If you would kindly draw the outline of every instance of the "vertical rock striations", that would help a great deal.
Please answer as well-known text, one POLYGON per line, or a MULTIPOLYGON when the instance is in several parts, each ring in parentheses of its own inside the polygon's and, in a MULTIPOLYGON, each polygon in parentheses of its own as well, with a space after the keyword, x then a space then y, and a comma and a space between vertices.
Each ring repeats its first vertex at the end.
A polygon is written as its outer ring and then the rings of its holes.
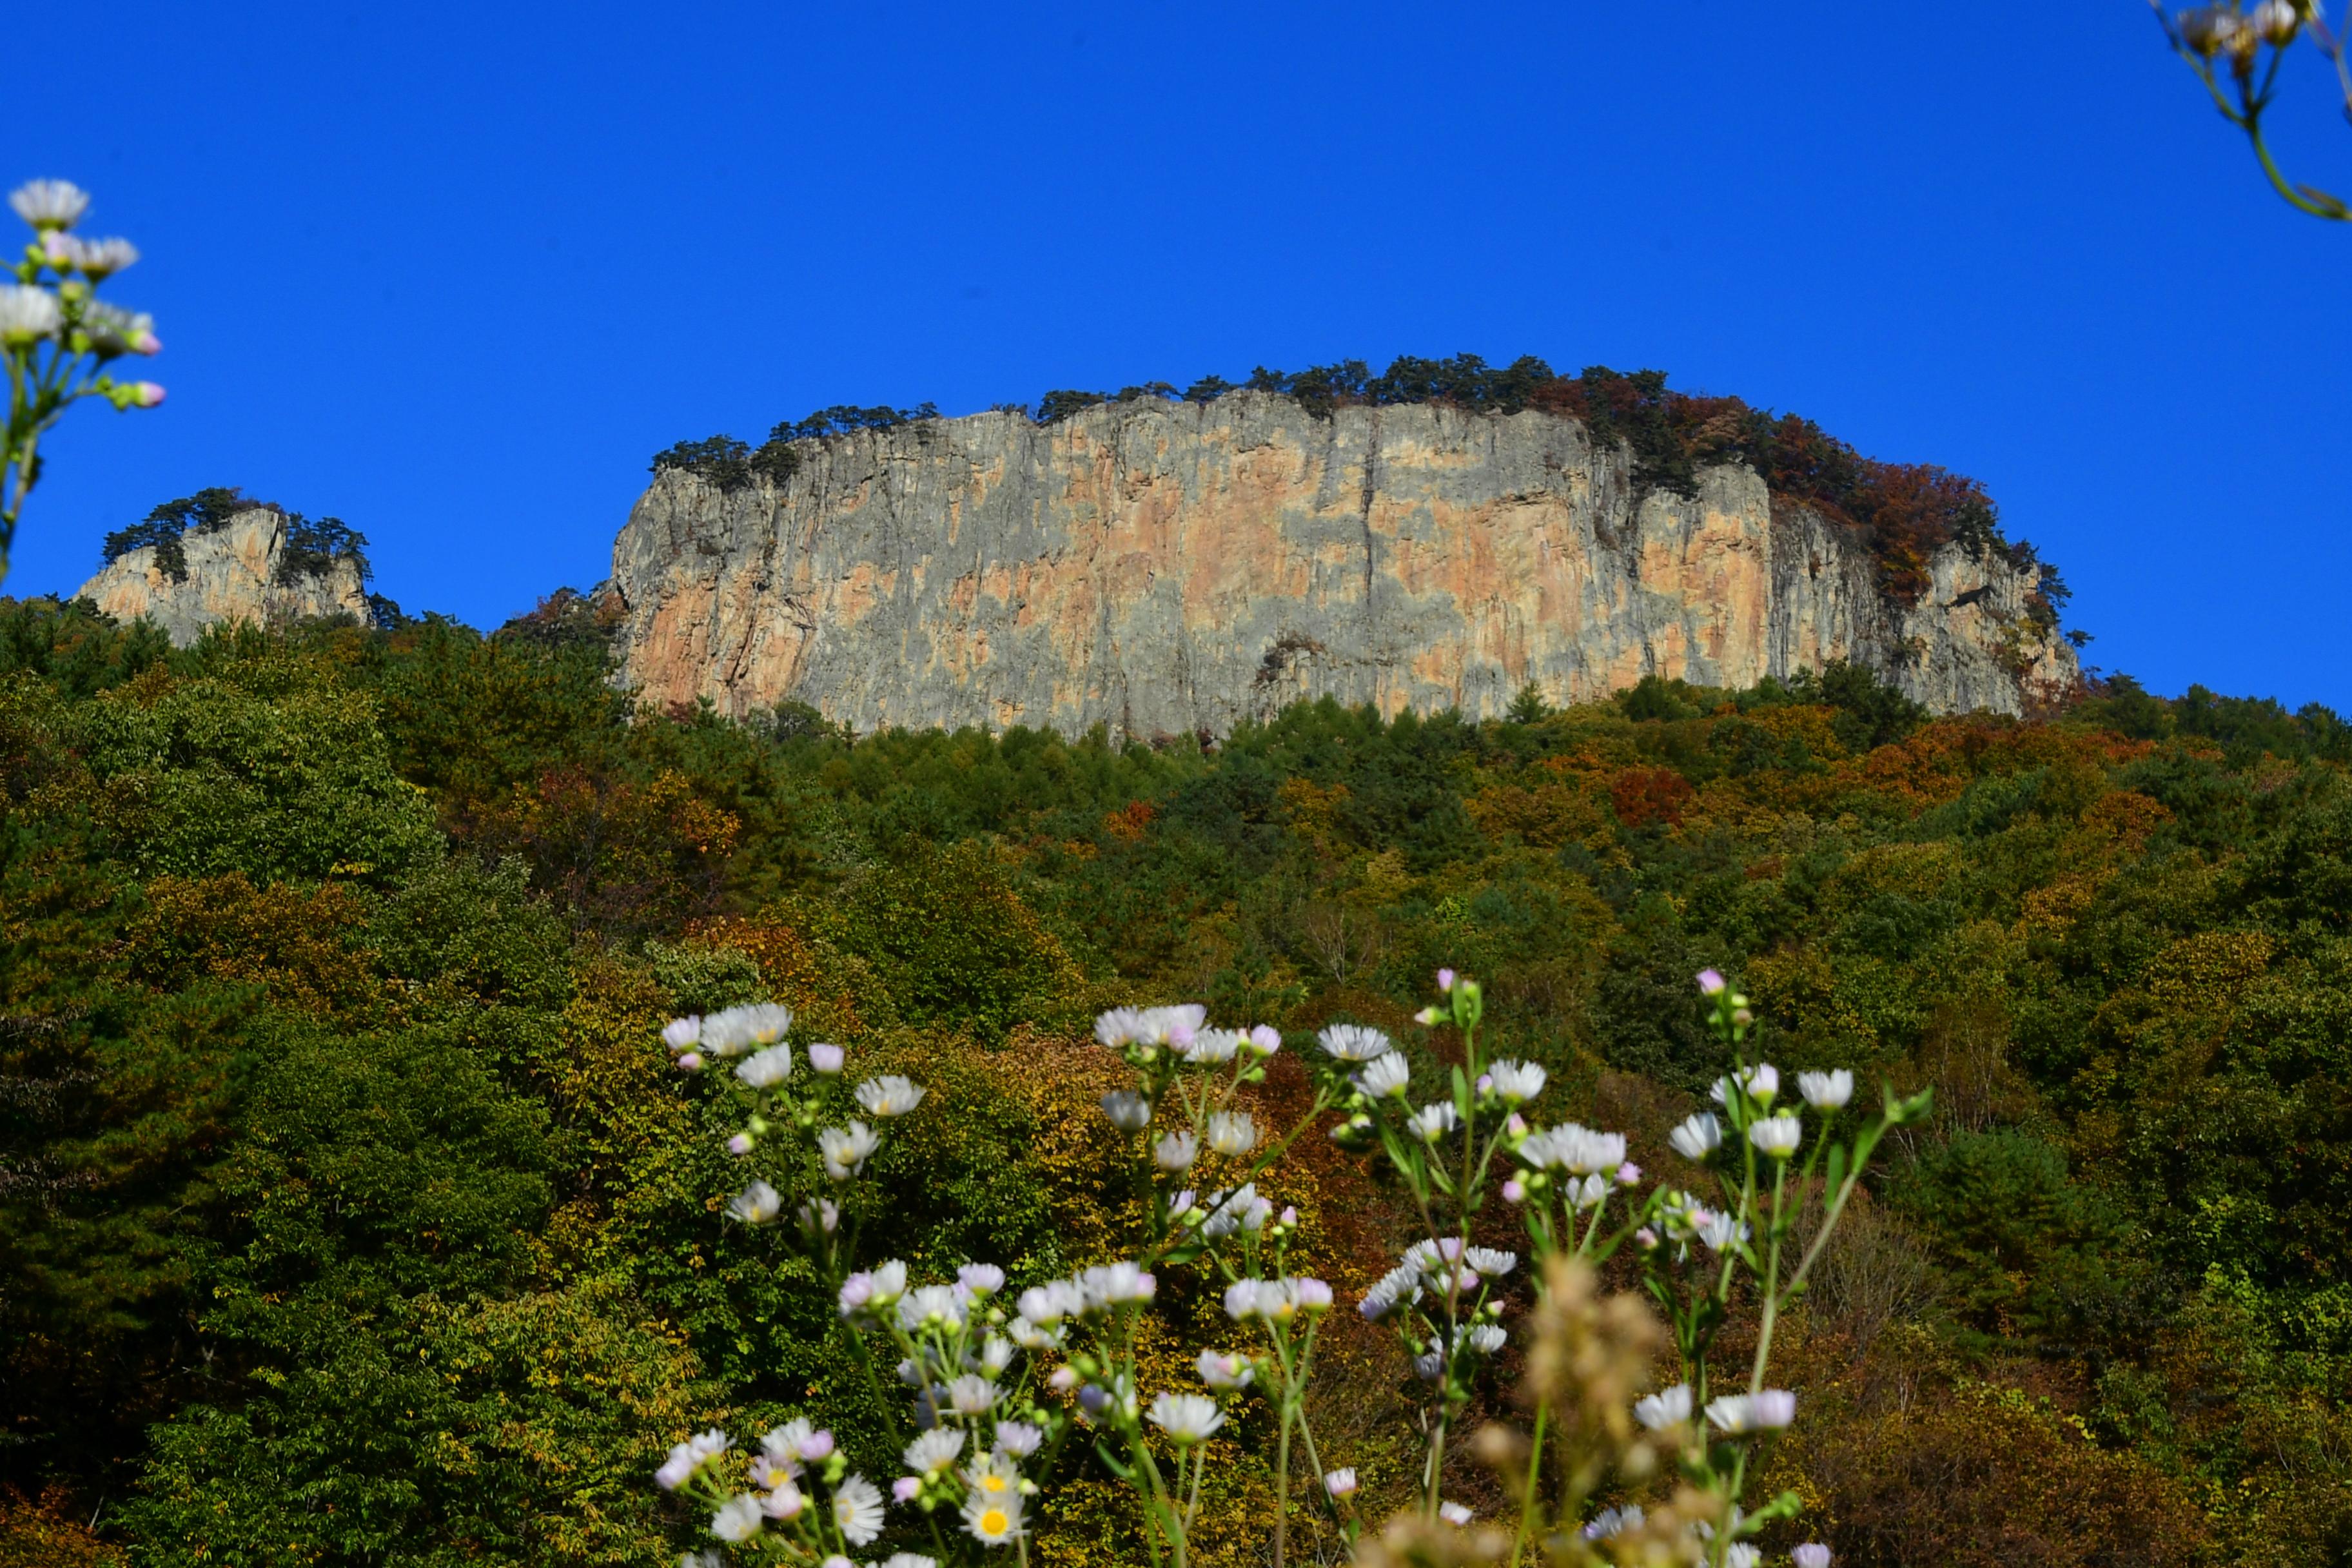
POLYGON ((289 518, 276 508, 257 506, 238 512, 217 529, 187 531, 180 541, 185 575, 175 575, 152 545, 127 551, 76 591, 121 621, 145 616, 165 629, 175 646, 188 647, 210 626, 243 621, 270 627, 336 614, 352 614, 364 626, 373 620, 361 561, 346 554, 310 569, 289 570, 287 562, 289 518))
POLYGON ((615 542, 613 586, 624 604, 624 679, 656 703, 709 699, 732 716, 793 700, 856 728, 1025 725, 1139 737, 1229 729, 1303 697, 1492 717, 1530 681, 1554 704, 1597 697, 1653 674, 1732 688, 1843 658, 1873 667, 1934 710, 2020 711, 2037 684, 2061 688, 2076 675, 2071 649, 2029 613, 2035 571, 1947 545, 1917 604, 1895 601, 1852 533, 1803 506, 1779 503, 1744 466, 1704 470, 1693 498, 1641 486, 1626 449, 1596 450, 1580 423, 1549 414, 1482 415, 1435 405, 1342 408, 1318 418, 1286 397, 1241 391, 1207 404, 1107 403, 1044 426, 1013 413, 932 420, 802 444, 802 466, 781 488, 761 478, 728 489, 675 469, 657 476, 615 542))

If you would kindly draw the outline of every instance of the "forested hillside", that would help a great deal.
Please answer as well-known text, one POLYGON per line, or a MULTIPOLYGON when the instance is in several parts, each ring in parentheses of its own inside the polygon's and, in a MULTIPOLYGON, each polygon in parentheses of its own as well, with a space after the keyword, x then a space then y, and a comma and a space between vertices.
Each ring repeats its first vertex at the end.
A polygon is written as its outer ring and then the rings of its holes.
MULTIPOLYGON (((1185 999, 1295 1034, 1346 1018, 1402 1031, 1441 963, 1484 980, 1494 1047, 1546 1065, 1577 1112, 1627 1131, 1645 1166, 1676 1168, 1664 1136, 1720 1068, 1693 1004, 1692 973, 1715 964, 1754 996, 1773 1060, 1936 1089, 1934 1124, 1904 1131, 1785 1342, 1810 1413, 1770 1459, 1846 1564, 2334 1563, 2352 1542, 2352 733, 2329 712, 2193 694, 2168 703, 2119 680, 2049 721, 1937 720, 1851 669, 1731 693, 1648 681, 1610 703, 1480 723, 1300 706, 1210 749, 1072 742, 1037 732, 841 736, 801 709, 729 724, 702 712, 636 714, 607 687, 602 638, 551 615, 488 638, 448 623, 216 635, 177 653, 153 630, 37 601, 0 613, 0 1564, 646 1563, 673 1559, 694 1529, 648 1480, 667 1444, 695 1425, 853 1405, 832 1303, 770 1234, 724 1226, 726 1108, 672 1070, 656 1032, 669 1016, 762 998, 934 1090, 877 1163, 912 1258, 997 1257, 1020 1282, 1097 1260, 1106 1215, 1130 1201, 1087 1107, 1108 1079, 1087 1024, 1102 1006, 1185 999)), ((1345 1290, 1379 1270, 1389 1189, 1367 1164, 1322 1146, 1289 1192, 1314 1254, 1345 1290)), ((1130 1562, 1106 1491, 1076 1481, 1043 1562, 1130 1562)), ((1202 1559, 1257 1562, 1233 1520, 1258 1478, 1236 1457, 1212 1487, 1202 1559)), ((1367 1335, 1326 1373, 1371 1411, 1410 1373, 1367 1335)), ((1368 1494, 1406 1460, 1362 1437, 1368 1494)), ((1202 1306, 1172 1293, 1160 1312, 1174 1347, 1202 1306)))

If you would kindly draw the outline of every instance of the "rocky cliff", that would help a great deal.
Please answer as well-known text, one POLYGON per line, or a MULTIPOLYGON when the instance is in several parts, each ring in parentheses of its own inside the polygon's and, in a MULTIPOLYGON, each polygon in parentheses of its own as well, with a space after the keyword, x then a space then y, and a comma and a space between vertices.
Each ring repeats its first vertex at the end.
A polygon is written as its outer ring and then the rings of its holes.
POLYGON ((186 532, 179 541, 186 574, 176 577, 153 545, 127 551, 76 591, 121 621, 145 616, 163 628, 176 646, 189 646, 213 625, 245 621, 268 626, 347 612, 367 625, 371 616, 362 563, 347 554, 307 570, 287 571, 289 517, 273 507, 254 507, 237 513, 216 530, 186 532))
POLYGON ((1239 391, 1205 404, 1108 403, 1046 426, 1009 412, 934 419, 800 444, 800 468, 780 485, 762 476, 724 489, 689 472, 664 471, 635 506, 614 549, 625 679, 656 703, 709 698, 731 716, 796 700, 856 728, 1025 724, 1139 737, 1228 729, 1302 697, 1495 716, 1530 681, 1555 705, 1600 696, 1652 674, 1731 688, 1843 658, 1874 667, 1933 710, 2019 711, 2034 688, 2074 679, 2073 652, 2027 614, 2036 570, 1948 544, 1916 604, 1896 602, 1852 531, 1774 496, 1742 466, 1705 469, 1693 498, 1642 485, 1627 448, 1598 448, 1580 422, 1546 413, 1471 414, 1440 405, 1343 408, 1318 417, 1286 397, 1239 391))

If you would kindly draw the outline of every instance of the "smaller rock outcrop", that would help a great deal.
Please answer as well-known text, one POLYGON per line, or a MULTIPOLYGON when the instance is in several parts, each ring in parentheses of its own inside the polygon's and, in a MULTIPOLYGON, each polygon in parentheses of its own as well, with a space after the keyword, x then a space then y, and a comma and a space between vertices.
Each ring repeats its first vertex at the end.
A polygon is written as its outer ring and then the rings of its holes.
POLYGON ((163 547, 150 544, 124 552, 77 591, 107 614, 124 621, 144 616, 164 629, 176 647, 193 645, 209 626, 244 621, 268 627, 347 613, 364 625, 373 624, 363 561, 353 552, 320 559, 311 552, 290 549, 289 529, 300 521, 274 507, 257 505, 237 512, 217 528, 188 531, 177 541, 178 561, 164 560, 163 547))

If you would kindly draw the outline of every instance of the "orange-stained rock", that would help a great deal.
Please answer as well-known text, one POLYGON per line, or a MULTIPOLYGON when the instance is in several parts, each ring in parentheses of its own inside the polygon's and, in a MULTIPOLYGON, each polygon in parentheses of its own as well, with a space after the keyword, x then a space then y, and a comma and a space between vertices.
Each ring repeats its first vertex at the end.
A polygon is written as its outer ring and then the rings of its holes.
POLYGON ((1730 688, 1842 658, 1874 666, 1934 710, 2020 711, 2034 681, 2072 682, 2073 652, 2026 621, 2031 575, 1951 545, 1933 562, 1933 588, 1913 607, 1888 599, 1861 546, 1806 508, 1775 505, 1758 476, 1737 465, 1706 470, 1692 499, 1637 487, 1626 450, 1596 451, 1579 422, 1533 411, 1503 417, 1432 405, 1345 408, 1318 418, 1286 398, 1244 391, 1204 405, 1151 401, 1098 405, 1048 426, 999 412, 801 443, 803 467, 782 489, 762 479, 729 491, 677 469, 656 477, 615 543, 613 587, 624 602, 624 679, 656 703, 708 698, 733 716, 797 700, 854 728, 1028 725, 1079 733, 1100 722, 1118 737, 1225 731, 1302 697, 1495 716, 1530 681, 1554 704, 1598 697, 1653 673, 1730 688))
POLYGON ((146 616, 163 628, 177 647, 194 644, 207 626, 241 621, 268 626, 346 613, 366 626, 373 620, 362 564, 351 556, 339 557, 318 571, 289 573, 281 569, 287 541, 288 518, 272 507, 253 507, 237 513, 216 531, 188 531, 181 541, 187 575, 176 580, 163 568, 152 546, 128 551, 76 591, 121 621, 146 616))

